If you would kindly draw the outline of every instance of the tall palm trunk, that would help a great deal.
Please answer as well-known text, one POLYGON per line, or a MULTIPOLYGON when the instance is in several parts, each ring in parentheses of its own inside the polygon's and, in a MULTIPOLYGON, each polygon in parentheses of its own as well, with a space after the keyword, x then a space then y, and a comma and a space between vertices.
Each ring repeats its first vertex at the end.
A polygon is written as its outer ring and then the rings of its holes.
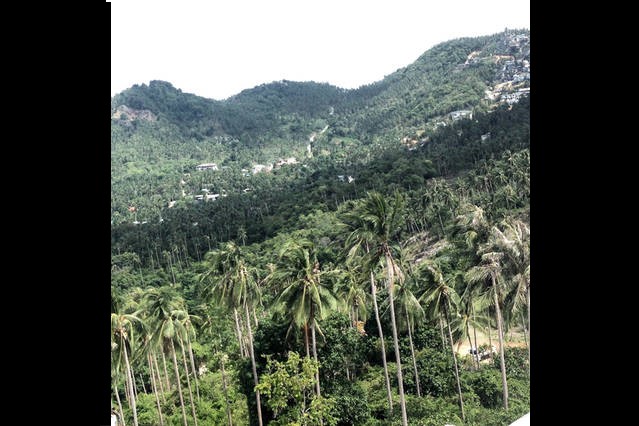
POLYGON ((179 335, 178 336, 180 345, 183 358, 183 365, 185 370, 190 401, 190 403, 194 420, 195 426, 197 426, 197 419, 194 401, 189 375, 189 371, 187 363, 185 350, 183 341, 179 335))
POLYGON ((239 344, 240 352, 241 357, 247 356, 244 350, 244 346, 242 333, 238 315, 237 310, 234 306, 233 310, 236 328, 236 332, 239 344))
POLYGON ((156 379, 153 366, 151 352, 147 353, 147 357, 149 364, 150 373, 151 379, 152 390, 154 394, 158 411, 159 420, 160 422, 160 426, 164 426, 160 402, 158 394, 156 379))
MULTIPOLYGON (((315 362, 319 364, 317 354, 316 342, 315 325, 315 320, 313 317, 311 325, 312 342, 313 350, 313 354, 315 362)), ((318 397, 321 396, 320 390, 319 375, 319 368, 318 368, 315 373, 316 381, 316 392, 318 397)), ((311 311, 312 313, 312 309, 311 307, 311 311)))
POLYGON ((505 409, 508 410, 508 389, 506 373, 506 369, 504 351, 504 345, 503 328, 501 311, 498 297, 496 283, 494 275, 492 278, 494 301, 495 305, 498 333, 500 349, 500 366, 502 379, 503 395, 503 404, 505 409))
MULTIPOLYGON (((530 349, 526 325, 524 317, 523 312, 520 312, 521 319, 522 323, 522 327, 524 335, 524 338, 526 346, 528 353, 528 363, 530 366, 530 349)), ((528 368, 528 372, 529 374, 529 370, 528 368)))
POLYGON ((132 394, 134 398, 137 398, 137 385, 134 373, 132 369, 131 370, 131 374, 132 386, 133 384, 132 389, 133 393, 132 394))
POLYGON ((461 389, 456 353, 454 349, 454 345, 452 333, 450 323, 450 317, 447 300, 444 306, 444 311, 446 318, 448 333, 450 341, 450 345, 454 362, 455 375, 459 400, 460 407, 461 411, 462 419, 465 423, 465 416, 463 400, 461 389))
POLYGON ((421 397, 421 392, 418 372, 415 354, 413 342, 412 337, 410 317, 406 311, 406 316, 408 327, 408 333, 411 353, 414 371, 417 393, 418 397, 421 397))
POLYGON ((120 416, 120 421, 122 422, 122 426, 125 426, 125 420, 122 406, 118 391, 116 383, 114 379, 113 388, 114 386, 114 391, 118 405, 120 416))
POLYGON ((440 316, 439 318, 439 322, 441 339, 442 343, 442 351, 445 351, 447 346, 445 342, 443 322, 440 316))
POLYGON ((491 324, 489 319, 488 328, 488 335, 490 348, 489 349, 489 355, 491 362, 494 362, 493 353, 493 348, 491 330, 491 324))
POLYGON ((171 387, 170 385, 169 376, 166 364, 165 354, 163 349, 159 352, 161 352, 161 357, 162 357, 164 373, 165 373, 166 389, 168 391, 170 391, 171 387))
MULTIPOLYGON (((468 339, 471 352, 472 350, 473 347, 470 333, 470 327, 468 321, 466 323, 466 332, 468 339)), ((473 363, 476 359, 476 357, 471 353, 471 358, 473 361, 473 363)), ((479 368, 479 364, 478 361, 475 365, 478 370, 479 368)), ((478 350, 474 351, 477 352, 477 351, 478 350)))
POLYGON ((128 382, 126 372, 125 374, 125 381, 124 385, 125 397, 126 402, 130 405, 130 389, 128 385, 128 382))
POLYGON ((306 357, 309 358, 310 358, 310 348, 308 332, 308 322, 307 320, 304 324, 304 333, 305 341, 306 357))
POLYGON ((477 364, 479 370, 480 367, 479 348, 478 346, 476 329, 475 314, 474 307, 472 308, 473 326, 473 333, 475 350, 476 350, 475 357, 477 364))
POLYGON ((133 389, 133 382, 131 368, 129 360, 128 353, 124 340, 122 340, 121 343, 123 347, 126 369, 126 379, 130 395, 129 396, 129 403, 132 411, 133 417, 134 426, 138 426, 137 412, 136 405, 136 400, 135 395, 133 389))
POLYGON ((183 418, 184 426, 188 426, 183 396, 180 380, 180 377, 178 367, 176 354, 174 344, 172 338, 170 341, 173 361, 176 378, 177 387, 179 395, 181 409, 183 418))
POLYGON ((193 371, 196 390, 198 401, 200 401, 200 397, 198 381, 198 376, 197 371, 195 367, 194 357, 191 343, 190 338, 187 333, 186 339, 187 337, 187 342, 192 370, 193 371))
POLYGON ((142 373, 139 373, 139 376, 143 390, 145 394, 148 394, 145 384, 145 381, 143 379, 142 373))
MULTIPOLYGON (((247 329, 249 337, 249 350, 251 358, 253 376, 255 386, 259 385, 258 384, 258 377, 256 369, 255 357, 254 352, 253 339, 249 313, 248 309, 248 305, 246 303, 244 304, 245 308, 247 321, 247 329)), ((259 390, 255 390, 256 396, 257 409, 258 419, 259 426, 263 426, 261 407, 261 401, 260 394, 259 390)))
POLYGON ((160 371, 159 366, 157 360, 156 354, 153 352, 151 356, 151 358, 155 367, 155 370, 157 374, 157 385, 158 383, 160 390, 161 395, 162 393, 163 402, 166 403, 166 399, 164 387, 162 380, 160 371))
POLYGON ((220 361, 221 363, 222 380, 224 397, 225 399, 225 403, 227 416, 228 418, 229 426, 233 426, 231 411, 228 396, 226 380, 226 376, 224 364, 224 357, 222 356, 220 361))
POLYGON ((386 384, 387 395, 389 406, 389 411, 391 415, 393 412, 393 406, 391 389, 387 363, 386 357, 386 353, 382 328, 379 312, 376 295, 376 287, 373 273, 371 270, 370 274, 371 286, 371 292, 373 301, 375 316, 376 321, 380 340, 381 344, 381 352, 383 364, 385 380, 386 384))
POLYGON ((388 277, 388 286, 391 320, 391 325, 396 359, 397 369, 398 384, 402 417, 402 426, 408 426, 405 400, 403 384, 403 378, 399 348, 398 336, 395 315, 393 291, 394 293, 394 271, 395 267, 391 257, 387 252, 386 255, 386 261, 388 277))

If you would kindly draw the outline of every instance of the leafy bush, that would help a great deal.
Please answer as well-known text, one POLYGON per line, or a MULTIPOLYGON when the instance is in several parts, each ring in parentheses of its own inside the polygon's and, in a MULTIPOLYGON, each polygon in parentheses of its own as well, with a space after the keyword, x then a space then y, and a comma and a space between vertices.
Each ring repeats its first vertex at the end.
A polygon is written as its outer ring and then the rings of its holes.
MULTIPOLYGON (((528 353, 527 348, 511 347, 505 347, 504 354, 506 365, 506 371, 508 379, 513 378, 524 379, 528 378, 528 353)), ((495 369, 500 370, 501 361, 499 356, 496 356, 494 365, 495 369)))
POLYGON ((501 407, 503 403, 502 387, 500 373, 492 369, 483 369, 473 372, 462 372, 462 378, 463 382, 468 385, 473 392, 478 396, 481 406, 488 408, 494 408, 501 407))

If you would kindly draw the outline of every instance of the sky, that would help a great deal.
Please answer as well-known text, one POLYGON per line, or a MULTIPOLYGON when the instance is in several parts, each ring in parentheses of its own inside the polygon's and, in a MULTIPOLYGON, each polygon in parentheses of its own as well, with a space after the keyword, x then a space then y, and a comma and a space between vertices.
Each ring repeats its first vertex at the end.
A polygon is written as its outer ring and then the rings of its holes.
POLYGON ((280 80, 325 82, 348 89, 375 82, 411 63, 434 45, 456 38, 489 35, 508 29, 530 28, 530 0, 218 0, 111 0, 111 95, 137 84, 147 84, 152 80, 165 80, 185 92, 220 100, 261 84, 280 80))

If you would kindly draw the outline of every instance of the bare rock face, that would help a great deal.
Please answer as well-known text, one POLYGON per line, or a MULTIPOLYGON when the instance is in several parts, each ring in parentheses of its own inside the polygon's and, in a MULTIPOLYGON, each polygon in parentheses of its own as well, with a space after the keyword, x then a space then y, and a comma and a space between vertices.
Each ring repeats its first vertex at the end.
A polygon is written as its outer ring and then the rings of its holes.
POLYGON ((123 122, 131 122, 136 119, 148 121, 153 122, 157 121, 157 117, 151 111, 147 110, 137 110, 129 107, 125 105, 119 105, 116 109, 111 118, 123 122))

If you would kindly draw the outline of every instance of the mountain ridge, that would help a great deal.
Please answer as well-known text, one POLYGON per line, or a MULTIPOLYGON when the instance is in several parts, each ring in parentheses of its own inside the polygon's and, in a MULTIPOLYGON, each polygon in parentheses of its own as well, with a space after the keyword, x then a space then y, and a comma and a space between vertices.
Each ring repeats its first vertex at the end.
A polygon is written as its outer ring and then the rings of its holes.
MULTIPOLYGON (((326 207, 336 208, 338 201, 356 197, 369 188, 409 188, 419 186, 434 176, 451 176, 483 159, 498 155, 506 149, 519 150, 528 146, 529 32, 510 31, 478 38, 464 38, 442 43, 428 50, 413 63, 372 84, 355 89, 340 89, 327 83, 278 81, 247 89, 221 102, 186 93, 166 82, 154 80, 148 85, 136 85, 112 98, 112 227, 161 221, 179 211, 203 227, 201 214, 219 218, 226 204, 239 203, 245 211, 245 220, 262 222, 257 233, 270 235, 282 226, 293 226, 299 206, 289 205, 285 194, 295 194, 298 199, 306 197, 326 207), (198 172, 196 165, 211 164, 210 169, 198 172)), ((211 234, 233 236, 236 230, 216 228, 211 234)))

